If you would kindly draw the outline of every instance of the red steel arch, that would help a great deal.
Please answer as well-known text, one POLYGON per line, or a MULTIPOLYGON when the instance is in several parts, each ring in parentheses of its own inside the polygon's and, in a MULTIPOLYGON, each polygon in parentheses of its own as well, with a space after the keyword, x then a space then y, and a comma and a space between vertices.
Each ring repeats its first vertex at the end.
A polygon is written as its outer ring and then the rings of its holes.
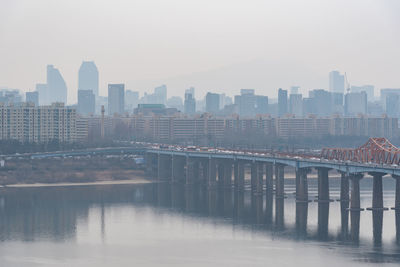
POLYGON ((400 149, 395 146, 389 142, 386 138, 370 138, 365 144, 360 147, 355 149, 341 148, 323 148, 321 153, 321 157, 326 159, 333 160, 348 161, 346 160, 357 162, 364 163, 391 164, 400 164, 400 149))

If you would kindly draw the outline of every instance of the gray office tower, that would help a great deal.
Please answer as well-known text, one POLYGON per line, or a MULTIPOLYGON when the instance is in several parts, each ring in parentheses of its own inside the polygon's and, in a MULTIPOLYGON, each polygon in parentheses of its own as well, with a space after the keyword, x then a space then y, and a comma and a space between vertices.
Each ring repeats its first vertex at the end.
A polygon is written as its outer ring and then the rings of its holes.
POLYGON ((331 71, 329 74, 329 88, 330 92, 343 93, 344 93, 345 89, 345 86, 344 75, 341 75, 339 71, 331 71))
POLYGON ((184 112, 185 114, 194 115, 196 111, 196 101, 194 95, 194 90, 196 90, 192 87, 185 91, 184 108, 184 112))
POLYGON ((288 110, 288 95, 287 90, 284 90, 280 88, 278 92, 278 116, 282 116, 286 114, 287 114, 288 110))
POLYGON ((35 106, 39 106, 39 94, 36 90, 35 92, 26 92, 26 102, 30 102, 35 104, 35 106))
POLYGON ((55 102, 61 102, 66 104, 67 102, 67 87, 65 82, 59 70, 52 65, 48 65, 47 68, 47 96, 49 104, 55 102))
POLYGON ((98 70, 94 62, 95 61, 83 61, 80 67, 78 77, 78 90, 92 90, 95 96, 98 97, 99 95, 99 75, 98 70))
POLYGON ((220 95, 215 93, 212 93, 208 92, 206 96, 206 112, 213 113, 217 113, 219 110, 220 99, 220 95))
POLYGON ((124 104, 125 88, 124 84, 109 84, 108 87, 108 114, 110 115, 119 114, 123 114, 124 110, 124 104))
POLYGON ((85 115, 94 114, 95 112, 95 96, 92 90, 78 90, 78 113, 81 114, 85 115))

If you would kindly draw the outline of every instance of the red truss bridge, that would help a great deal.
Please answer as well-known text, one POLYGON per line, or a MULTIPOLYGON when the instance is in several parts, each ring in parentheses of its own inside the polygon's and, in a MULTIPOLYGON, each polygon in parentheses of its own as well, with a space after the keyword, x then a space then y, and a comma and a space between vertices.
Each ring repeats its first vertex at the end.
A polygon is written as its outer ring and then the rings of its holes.
POLYGON ((397 166, 400 162, 400 149, 395 146, 391 143, 385 138, 370 138, 365 144, 359 147, 354 149, 344 148, 323 148, 321 154, 321 158, 332 160, 345 161, 349 161, 363 163, 392 164, 396 164, 397 166))

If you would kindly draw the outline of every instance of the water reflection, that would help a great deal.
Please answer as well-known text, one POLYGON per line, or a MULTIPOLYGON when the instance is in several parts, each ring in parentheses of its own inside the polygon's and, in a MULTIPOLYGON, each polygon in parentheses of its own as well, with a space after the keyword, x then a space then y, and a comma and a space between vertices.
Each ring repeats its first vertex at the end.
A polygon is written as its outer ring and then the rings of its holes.
MULTIPOLYGON (((253 195, 248 191, 239 191, 229 188, 209 188, 204 186, 181 184, 177 183, 171 184, 166 183, 138 186, 105 186, 97 187, 8 189, 0 191, 0 241, 5 242, 10 240, 33 241, 40 239, 62 242, 76 239, 78 225, 88 221, 90 210, 98 209, 101 240, 105 243, 105 238, 108 232, 107 221, 109 208, 118 206, 131 207, 145 206, 171 214, 176 214, 193 217, 197 219, 217 220, 218 223, 231 223, 242 226, 249 231, 256 229, 283 239, 299 239, 312 242, 321 241, 332 246, 338 246, 339 240, 345 254, 350 246, 352 252, 370 260, 379 261, 388 261, 386 255, 391 255, 390 261, 400 262, 399 258, 394 256, 399 250, 398 246, 389 253, 384 251, 382 231, 383 227, 383 211, 372 211, 372 227, 369 240, 374 252, 366 255, 363 251, 368 244, 368 234, 364 233, 364 238, 360 237, 360 219, 368 220, 370 216, 362 217, 360 211, 348 210, 349 202, 330 203, 326 202, 313 203, 303 202, 296 202, 294 198, 280 198, 274 199, 273 193, 267 191, 265 195, 253 195), (331 232, 332 228, 336 229, 335 234, 331 232)), ((393 226, 393 238, 396 244, 400 245, 400 211, 395 211, 393 226)))

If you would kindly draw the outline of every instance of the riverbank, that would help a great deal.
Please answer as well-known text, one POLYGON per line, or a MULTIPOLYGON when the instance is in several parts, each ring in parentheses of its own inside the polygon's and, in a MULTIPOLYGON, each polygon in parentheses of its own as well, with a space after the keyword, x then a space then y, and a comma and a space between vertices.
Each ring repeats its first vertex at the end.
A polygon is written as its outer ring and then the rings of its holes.
POLYGON ((22 184, 13 184, 2 186, 0 184, 0 188, 19 188, 40 187, 64 187, 83 186, 104 185, 124 185, 141 184, 145 184, 152 183, 153 181, 143 178, 138 178, 140 177, 129 180, 109 180, 90 182, 67 183, 38 183, 26 184, 28 183, 22 184))

